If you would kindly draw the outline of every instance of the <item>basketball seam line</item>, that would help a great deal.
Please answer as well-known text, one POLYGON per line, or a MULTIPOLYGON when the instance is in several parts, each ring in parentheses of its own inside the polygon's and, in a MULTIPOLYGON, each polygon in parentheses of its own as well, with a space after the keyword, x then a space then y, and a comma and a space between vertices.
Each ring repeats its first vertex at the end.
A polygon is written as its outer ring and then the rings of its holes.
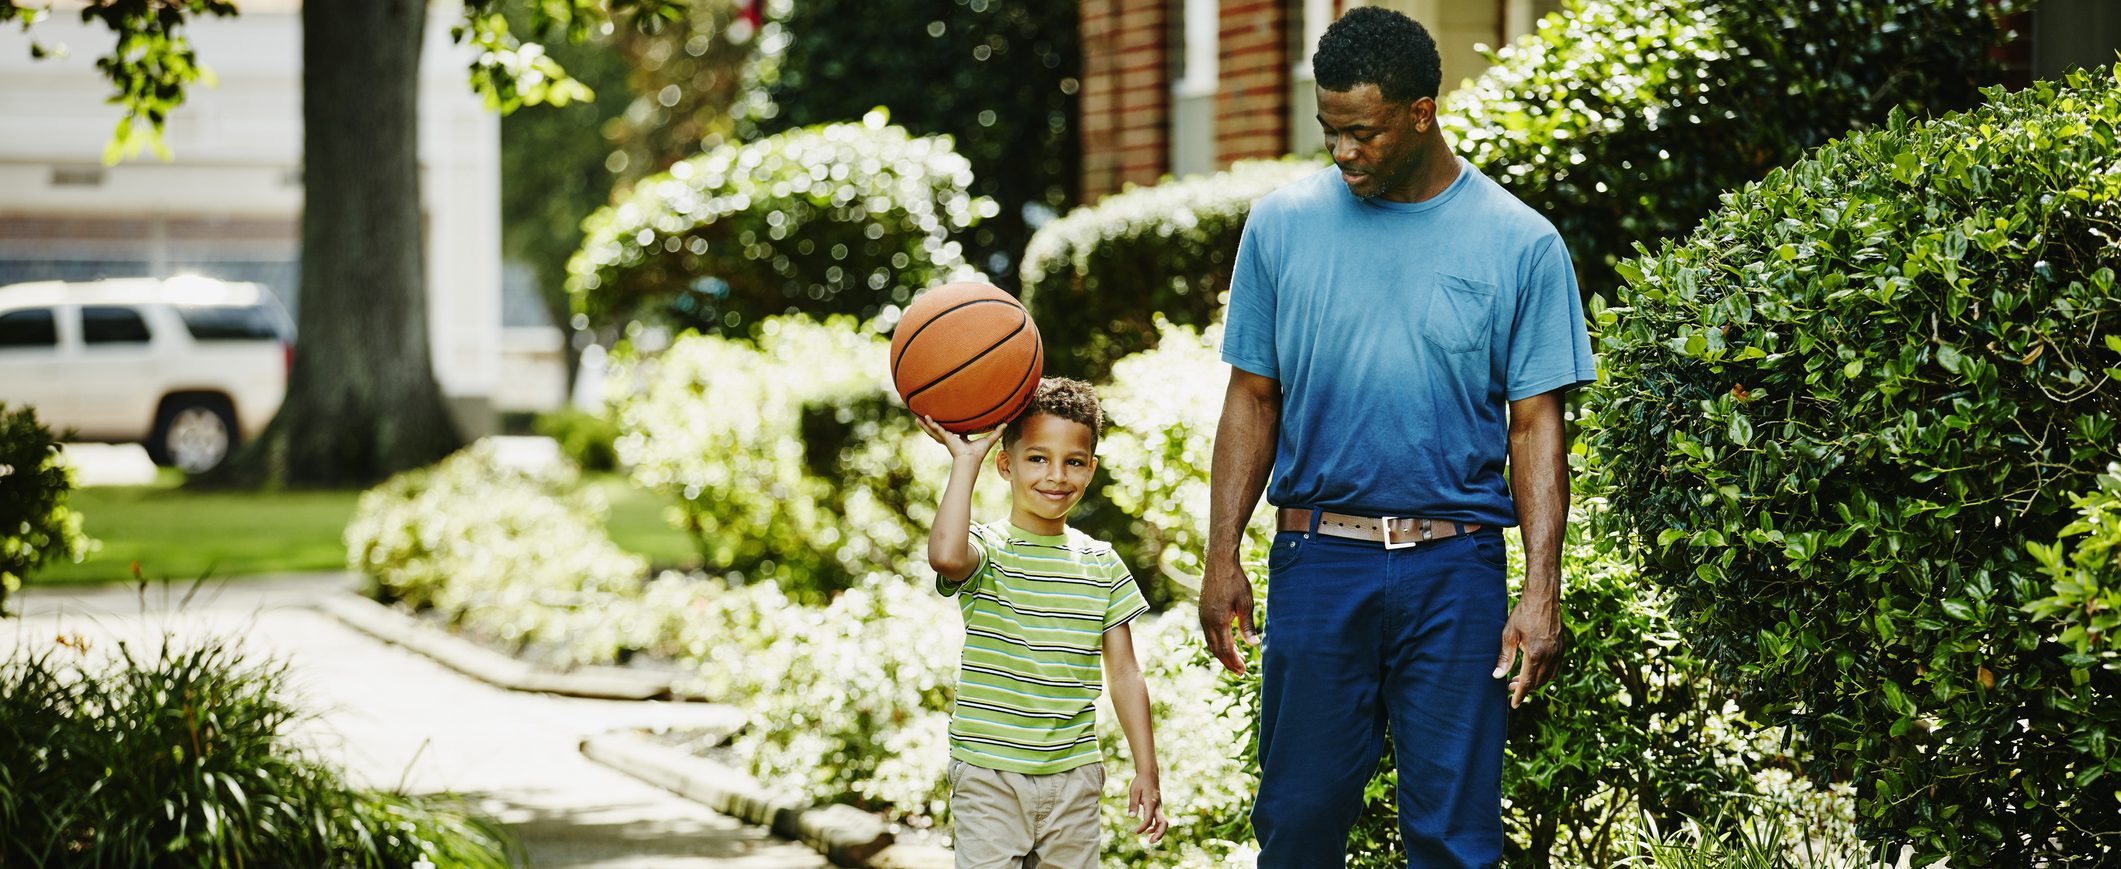
MULTIPOLYGON (((1034 364, 1026 368, 1018 383, 1008 394, 1015 395, 1017 391, 1022 389, 1024 382, 1032 376, 1032 371, 1042 369, 1043 346, 1042 341, 1034 344, 1034 364)), ((999 409, 1012 399, 1005 397, 999 402, 978 414, 966 418, 937 422, 944 425, 961 423, 980 418, 999 409)), ((1032 394, 1026 394, 1019 404, 1019 409, 1031 399, 1032 394)))
POLYGON ((898 349, 891 362, 891 366, 894 371, 903 359, 903 354, 912 347, 919 335, 932 325, 950 313, 973 305, 985 303, 1010 304, 1022 310, 1022 305, 1011 300, 984 298, 980 298, 962 302, 935 314, 917 328, 898 349))
MULTIPOLYGON (((1030 321, 1028 315, 1011 332, 961 363, 956 367, 920 387, 905 394, 904 400, 910 405, 914 398, 946 380, 983 358, 988 353, 1008 342, 1023 332, 1025 327, 1030 321)), ((908 347, 913 342, 909 338, 908 347)))

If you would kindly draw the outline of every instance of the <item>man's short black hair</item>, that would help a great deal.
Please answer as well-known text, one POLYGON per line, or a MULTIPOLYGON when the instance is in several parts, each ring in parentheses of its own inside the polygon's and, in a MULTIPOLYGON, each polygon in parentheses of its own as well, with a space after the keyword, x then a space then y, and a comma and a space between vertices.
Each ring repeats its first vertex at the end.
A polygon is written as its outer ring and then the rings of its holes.
POLYGON ((1104 432, 1105 423, 1100 404, 1092 387, 1084 381, 1060 377, 1044 377, 1035 389, 1034 396, 1024 409, 1006 425, 1001 435, 1003 448, 1011 447, 1022 435, 1024 421, 1039 414, 1048 414, 1085 425, 1091 430, 1093 448, 1104 432))
POLYGON ((1421 24, 1396 11, 1374 6, 1362 6, 1350 10, 1328 27, 1321 38, 1311 64, 1319 88, 1342 93, 1364 84, 1376 85, 1385 101, 1408 102, 1424 97, 1436 98, 1441 80, 1440 58, 1433 38, 1421 24))

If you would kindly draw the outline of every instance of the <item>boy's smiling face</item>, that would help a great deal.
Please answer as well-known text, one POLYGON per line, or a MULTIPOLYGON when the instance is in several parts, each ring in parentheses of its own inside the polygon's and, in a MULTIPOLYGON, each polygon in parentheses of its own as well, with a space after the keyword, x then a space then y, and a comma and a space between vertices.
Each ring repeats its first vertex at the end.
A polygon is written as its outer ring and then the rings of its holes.
POLYGON ((1089 426, 1051 414, 1038 414, 1021 420, 1021 435, 996 456, 998 474, 1010 483, 1012 496, 1011 522, 1022 530, 1041 535, 1059 535, 1065 530, 1064 518, 1084 495, 1096 468, 1094 432, 1089 426))

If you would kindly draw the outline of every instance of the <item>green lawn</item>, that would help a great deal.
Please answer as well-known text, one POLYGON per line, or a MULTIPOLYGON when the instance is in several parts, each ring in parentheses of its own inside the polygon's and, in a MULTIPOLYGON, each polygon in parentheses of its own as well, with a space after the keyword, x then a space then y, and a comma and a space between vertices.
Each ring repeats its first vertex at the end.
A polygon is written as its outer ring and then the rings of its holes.
MULTIPOLYGON (((341 535, 354 510, 359 491, 313 491, 276 493, 198 492, 178 488, 181 476, 167 471, 153 486, 95 487, 74 490, 67 503, 83 516, 84 531, 102 545, 82 563, 49 564, 31 576, 30 585, 130 581, 135 561, 148 579, 188 581, 209 574, 220 577, 344 569, 346 557, 341 535)), ((611 504, 610 532, 620 547, 646 556, 656 567, 690 567, 699 561, 688 539, 663 521, 661 497, 632 487, 621 476, 603 475, 591 479, 611 504)))
POLYGON ((101 544, 83 563, 48 564, 29 579, 32 585, 130 580, 133 562, 149 579, 187 581, 210 574, 216 577, 344 569, 346 553, 340 537, 354 510, 358 491, 322 491, 287 493, 196 492, 178 488, 175 479, 166 474, 156 485, 137 487, 91 487, 70 493, 67 504, 82 515, 84 531, 101 544))
POLYGON ((602 492, 610 508, 606 531, 619 547, 647 558, 653 567, 687 569, 699 567, 701 559, 690 538, 672 526, 664 515, 671 503, 668 497, 636 488, 623 476, 608 474, 589 477, 587 482, 602 492))

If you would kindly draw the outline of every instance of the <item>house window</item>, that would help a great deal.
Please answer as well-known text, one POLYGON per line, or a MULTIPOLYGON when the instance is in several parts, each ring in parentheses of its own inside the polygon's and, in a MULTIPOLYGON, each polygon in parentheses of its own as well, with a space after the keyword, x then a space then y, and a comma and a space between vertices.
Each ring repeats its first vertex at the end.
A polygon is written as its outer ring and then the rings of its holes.
POLYGON ((1214 146, 1214 102, 1219 83, 1219 39, 1220 13, 1218 0, 1178 0, 1179 68, 1173 82, 1173 115, 1171 137, 1171 170, 1177 176, 1210 172, 1215 169, 1214 146))

